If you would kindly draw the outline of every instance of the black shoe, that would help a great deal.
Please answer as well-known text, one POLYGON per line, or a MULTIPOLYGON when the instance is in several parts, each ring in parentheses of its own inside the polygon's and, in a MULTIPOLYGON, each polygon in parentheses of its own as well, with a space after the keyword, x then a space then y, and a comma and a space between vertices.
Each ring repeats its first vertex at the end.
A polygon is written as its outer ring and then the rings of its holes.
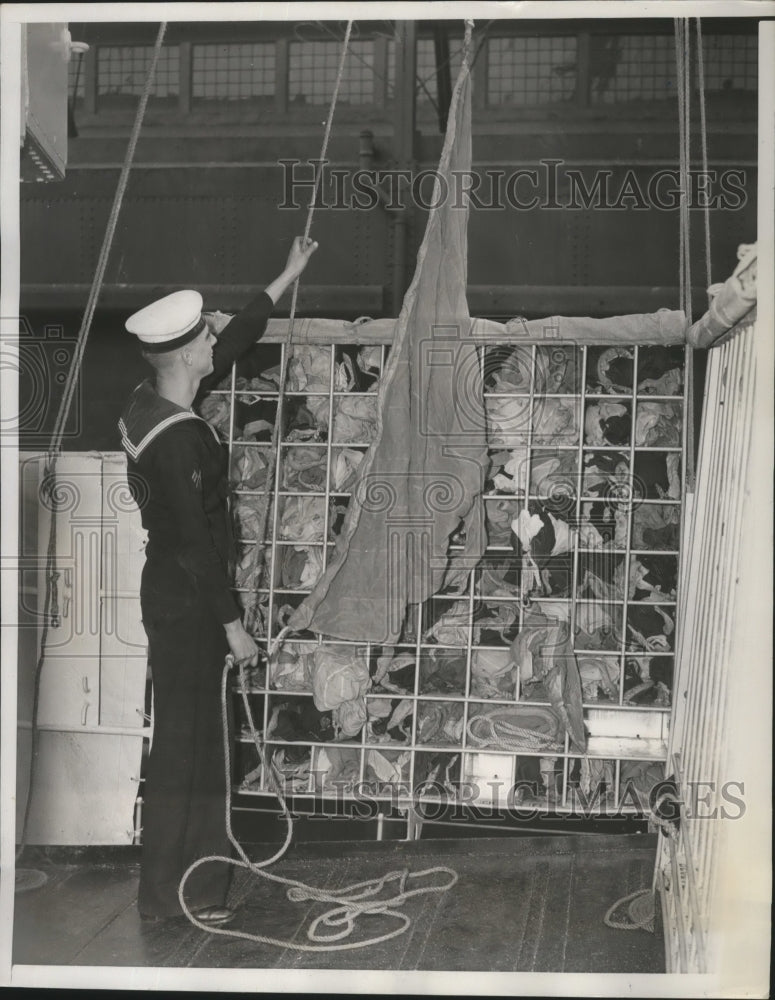
MULTIPOLYGON (((212 926, 223 926, 232 922, 236 914, 235 910, 225 906, 209 906, 191 910, 191 914, 198 922, 212 926)), ((140 913, 142 922, 148 924, 165 924, 169 923, 186 924, 190 923, 186 914, 182 913, 171 915, 153 915, 140 913)))
POLYGON ((212 926, 222 926, 231 923, 234 919, 237 913, 234 909, 224 906, 210 906, 190 911, 192 915, 198 922, 212 926))

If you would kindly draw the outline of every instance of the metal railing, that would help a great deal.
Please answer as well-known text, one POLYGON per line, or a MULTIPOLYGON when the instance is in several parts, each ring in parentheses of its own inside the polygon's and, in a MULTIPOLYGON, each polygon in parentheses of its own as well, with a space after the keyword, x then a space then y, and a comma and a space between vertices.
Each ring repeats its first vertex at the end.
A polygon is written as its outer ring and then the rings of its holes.
POLYGON ((676 781, 678 803, 674 834, 661 837, 655 881, 661 896, 668 972, 703 973, 713 972, 713 915, 718 885, 724 818, 737 818, 729 794, 726 753, 731 738, 740 739, 742 734, 730 732, 728 713, 730 675, 740 666, 732 636, 742 609, 736 598, 740 573, 745 501, 750 487, 751 447, 756 385, 755 319, 750 321, 726 344, 709 352, 695 492, 685 500, 678 616, 680 626, 676 660, 677 677, 674 694, 674 714, 668 752, 668 774, 676 781))

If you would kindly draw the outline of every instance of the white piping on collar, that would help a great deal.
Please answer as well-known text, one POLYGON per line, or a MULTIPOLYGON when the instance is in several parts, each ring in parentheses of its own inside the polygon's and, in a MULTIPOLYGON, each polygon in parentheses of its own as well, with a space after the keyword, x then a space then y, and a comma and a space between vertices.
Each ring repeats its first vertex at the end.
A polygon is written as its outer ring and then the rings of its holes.
POLYGON ((129 456, 135 461, 159 433, 171 425, 184 420, 194 419, 199 420, 203 419, 191 412, 186 411, 172 414, 155 425, 135 447, 129 438, 123 418, 119 419, 119 429, 121 433, 122 444, 129 456))

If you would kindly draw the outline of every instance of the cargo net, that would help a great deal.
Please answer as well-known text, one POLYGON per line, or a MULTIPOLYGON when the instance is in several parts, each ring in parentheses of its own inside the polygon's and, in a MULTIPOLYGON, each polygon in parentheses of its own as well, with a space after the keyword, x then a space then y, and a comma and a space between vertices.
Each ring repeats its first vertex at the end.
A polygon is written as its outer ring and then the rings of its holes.
MULTIPOLYGON (((271 794, 270 766, 287 793, 315 796, 368 794, 394 801, 425 795, 499 805, 541 805, 553 811, 593 808, 647 813, 651 790, 662 777, 672 693, 682 480, 684 347, 581 347, 558 345, 479 347, 489 439, 489 466, 484 495, 488 548, 461 593, 438 593, 409 609, 397 644, 389 646, 325 639, 308 632, 293 632, 271 658, 264 655, 248 679, 253 713, 268 752, 261 766, 244 722, 238 727, 233 778, 235 794, 271 794), (566 687, 575 671, 582 693, 584 745, 570 738, 566 687)), ((388 345, 294 345, 289 352, 283 412, 277 412, 283 346, 264 343, 257 346, 203 402, 201 413, 216 429, 229 453, 237 559, 235 584, 248 626, 266 652, 331 560, 355 488, 359 466, 377 431, 377 401, 388 345), (265 491, 271 461, 276 463, 271 494, 265 491), (279 443, 273 453, 272 434, 279 420, 279 443)))

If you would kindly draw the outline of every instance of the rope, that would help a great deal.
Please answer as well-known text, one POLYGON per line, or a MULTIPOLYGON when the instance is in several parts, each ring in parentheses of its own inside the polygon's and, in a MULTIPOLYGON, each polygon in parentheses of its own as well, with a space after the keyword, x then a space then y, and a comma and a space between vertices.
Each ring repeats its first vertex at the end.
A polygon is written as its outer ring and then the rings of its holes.
POLYGON ((282 645, 287 635, 291 630, 290 626, 286 624, 280 631, 273 641, 268 646, 267 655, 267 659, 270 660, 275 656, 282 645))
POLYGON ((685 301, 684 282, 684 242, 685 234, 683 224, 683 214, 682 210, 684 194, 683 182, 685 176, 683 154, 684 150, 683 141, 684 115, 682 81, 683 76, 682 63, 682 48, 681 41, 682 31, 680 19, 676 18, 674 22, 674 37, 676 68, 676 93, 678 105, 679 151, 679 260, 678 264, 679 278, 679 308, 683 309, 685 301))
POLYGON ((658 827, 661 832, 670 839, 677 839, 678 835, 678 828, 674 823, 661 817, 657 810, 662 803, 669 801, 679 805, 681 804, 678 798, 670 792, 665 792, 656 800, 653 806, 650 810, 649 818, 649 822, 658 827))
MULTIPOLYGON (((604 917, 604 923, 610 928, 629 931, 641 929, 653 932, 655 911, 653 889, 647 888, 638 890, 617 900, 608 910, 604 917), (630 903, 628 910, 629 921, 613 920, 613 914, 626 903, 630 903)), ((649 811, 649 822, 655 825, 670 839, 678 839, 678 831, 676 825, 658 815, 657 811, 662 802, 670 801, 680 804, 680 800, 671 792, 665 791, 655 802, 649 811)))
MULTIPOLYGON (((691 98, 690 37, 688 19, 675 19, 675 37, 679 138, 680 205, 679 214, 679 287, 680 305, 686 316, 688 330, 692 325, 691 235, 689 202, 690 188, 690 108, 691 98)), ((685 380, 686 388, 686 433, 685 452, 687 488, 693 491, 695 475, 694 381, 693 374, 693 352, 690 348, 687 352, 685 380)), ((703 151, 706 156, 706 136, 704 124, 704 104, 701 96, 702 135, 703 151)), ((706 267, 709 268, 709 221, 706 217, 706 267)), ((707 169, 706 160, 703 169, 707 169)))
MULTIPOLYGON (((265 869, 284 855, 292 840, 292 819, 271 761, 267 763, 263 750, 261 738, 256 730, 249 700, 244 668, 240 665, 239 684, 249 730, 258 755, 259 767, 263 769, 278 800, 286 823, 286 835, 282 847, 270 858, 260 862, 251 862, 233 832, 231 821, 231 758, 227 706, 227 677, 234 658, 227 656, 221 683, 221 704, 226 792, 225 821, 227 835, 239 858, 211 855, 198 859, 184 872, 179 885, 178 896, 181 908, 191 923, 212 934, 253 941, 298 951, 312 952, 352 950, 384 942, 403 934, 411 925, 411 918, 399 909, 408 900, 414 896, 444 893, 458 882, 458 874, 450 868, 437 866, 415 872, 404 869, 390 872, 380 878, 357 883, 335 890, 325 890, 269 873, 265 869), (287 887, 287 897, 293 902, 310 901, 332 904, 330 909, 314 919, 308 928, 307 935, 312 944, 305 944, 232 929, 213 927, 199 921, 186 904, 184 894, 185 885, 192 872, 202 865, 218 861, 245 870, 287 887), (353 933, 358 917, 377 914, 387 916, 400 922, 393 930, 359 941, 344 941, 353 933), (447 876, 443 883, 410 888, 411 882, 436 875, 447 876), (391 883, 397 883, 395 895, 378 898, 391 883)), ((288 346, 283 353, 277 412, 272 438, 272 455, 265 492, 266 500, 262 526, 260 548, 265 549, 269 505, 278 449, 280 418, 286 385, 287 360, 292 345, 298 286, 298 278, 294 284, 289 323, 288 346)), ((321 171, 327 148, 352 22, 348 22, 319 161, 321 171)), ((318 171, 308 212, 303 240, 308 239, 317 198, 320 176, 318 171)), ((268 647, 268 656, 274 655, 289 631, 286 625, 268 647)), ((470 28, 465 37, 470 40, 470 28)))
POLYGON ((35 673, 32 711, 31 758, 28 794, 20 841, 16 856, 17 861, 25 847, 39 747, 39 736, 37 721, 41 677, 50 627, 59 627, 59 613, 57 596, 56 543, 57 519, 59 496, 56 486, 56 467, 64 430, 69 414, 98 298, 100 293, 120 211, 122 204, 166 29, 166 22, 161 22, 148 73, 136 113, 89 295, 74 351, 73 363, 68 373, 53 430, 41 492, 48 494, 51 516, 46 566, 47 582, 44 603, 44 618, 40 651, 35 673))
POLYGON ((58 494, 54 475, 47 469, 41 484, 40 494, 48 496, 51 514, 51 519, 46 558, 46 583, 40 651, 35 670, 33 688, 30 770, 28 782, 28 789, 19 844, 14 858, 18 862, 25 847, 32 801, 32 793, 35 783, 40 735, 37 723, 42 673, 45 657, 49 627, 59 627, 59 615, 57 581, 59 575, 56 568, 57 518, 58 494))
MULTIPOLYGON (((698 16, 696 20, 697 54, 697 72, 699 104, 702 168, 705 176, 709 174, 706 113, 704 63, 703 42, 701 20, 698 16)), ((706 288, 712 284, 710 225, 710 202, 706 198, 703 212, 704 226, 706 277, 706 288)))
MULTIPOLYGON (((256 572, 261 573, 266 567, 265 551, 267 544, 267 532, 271 495, 275 480, 281 422, 286 391, 288 361, 292 350, 294 326, 297 304, 299 281, 298 276, 293 285, 288 328, 287 344, 282 351, 277 408, 271 440, 263 507, 257 545, 257 560, 256 572)), ((314 184, 308 209, 303 238, 303 246, 307 243, 311 229, 313 217, 316 207, 321 178, 332 128, 334 114, 343 73, 352 27, 352 21, 348 21, 342 45, 338 69, 325 127, 320 156, 317 162, 314 184)), ((275 640, 273 646, 276 652, 287 633, 285 628, 275 640)))
POLYGON ((654 928, 654 898, 652 889, 648 888, 638 890, 618 900, 609 908, 604 917, 604 923, 610 928, 630 931, 644 929, 653 932, 654 928), (630 918, 629 922, 618 921, 613 919, 613 915, 616 910, 628 902, 630 903, 629 912, 630 918), (644 905, 648 899, 652 905, 644 905))
POLYGON ((684 120, 683 139, 683 153, 684 175, 682 179, 682 224, 685 230, 684 256, 685 276, 685 310, 689 324, 692 324, 692 279, 691 256, 691 40, 688 18, 683 23, 683 57, 682 61, 683 77, 682 87, 684 120))
POLYGON ((34 869, 16 869, 15 874, 15 893, 21 893, 40 888, 48 882, 48 875, 40 870, 34 869))
POLYGON ((686 19, 675 19, 675 36, 679 137, 679 164, 680 186, 679 227, 679 289, 682 309, 686 313, 688 324, 692 323, 691 302, 690 226, 689 199, 690 130, 688 101, 690 97, 689 54, 689 39, 686 19))
POLYGON ((227 836, 241 859, 217 855, 204 856, 191 864, 181 878, 178 895, 181 908, 191 923, 212 934, 242 939, 304 952, 353 950, 387 941, 405 932, 411 925, 411 918, 399 909, 406 901, 416 896, 446 892, 458 881, 457 873, 448 867, 437 866, 415 872, 404 869, 390 872, 377 879, 368 880, 333 890, 324 890, 296 880, 272 874, 265 869, 284 855, 292 840, 292 819, 276 775, 264 755, 261 738, 256 730, 250 705, 244 669, 240 667, 239 676, 240 690, 250 733, 257 751, 260 765, 268 776, 278 799, 286 825, 286 840, 271 858, 258 862, 252 862, 235 836, 231 824, 231 750, 228 725, 227 694, 228 675, 234 661, 229 654, 223 669, 221 684, 221 711, 226 789, 225 820, 227 836), (191 874, 200 866, 211 862, 220 862, 244 869, 268 880, 287 887, 287 898, 294 902, 314 901, 331 904, 331 908, 313 920, 307 930, 308 944, 231 929, 214 927, 199 921, 185 903, 184 887, 191 874), (354 930, 359 916, 382 915, 399 920, 399 925, 390 931, 359 941, 344 941, 354 930), (411 882, 438 874, 448 876, 444 883, 409 888, 411 882), (376 898, 391 883, 397 883, 395 895, 376 898))
POLYGON ((116 227, 148 102, 166 29, 166 22, 161 22, 157 36, 149 70, 139 102, 113 202, 81 326, 75 346, 73 365, 69 373, 58 412, 51 444, 51 452, 58 453, 73 395, 96 305, 102 286, 116 227))
POLYGON ((495 711, 491 713, 472 716, 468 721, 467 734, 472 743, 478 747, 493 746, 499 749, 522 750, 558 750, 562 748, 555 738, 540 731, 518 726, 498 716, 501 715, 514 715, 513 710, 505 709, 501 712, 495 711), (475 726, 485 730, 484 735, 480 735, 473 731, 475 726))

